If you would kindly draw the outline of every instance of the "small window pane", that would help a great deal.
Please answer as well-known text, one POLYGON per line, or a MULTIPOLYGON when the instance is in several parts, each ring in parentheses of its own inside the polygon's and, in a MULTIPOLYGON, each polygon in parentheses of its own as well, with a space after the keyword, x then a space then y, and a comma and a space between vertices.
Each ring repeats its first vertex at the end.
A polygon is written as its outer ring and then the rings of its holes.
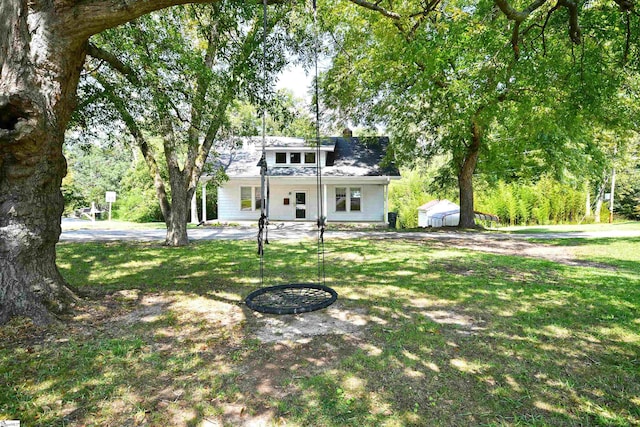
POLYGON ((350 210, 353 211, 360 211, 361 209, 361 189, 359 188, 350 188, 351 197, 350 202, 350 210))
POLYGON ((299 153, 290 153, 290 163, 294 164, 298 164, 301 163, 301 153, 297 152, 299 153))
POLYGON ((244 211, 248 211, 252 210, 252 188, 250 187, 241 187, 241 210, 244 211))
POLYGON ((261 188, 259 187, 254 187, 254 191, 255 197, 254 196, 255 204, 255 210, 261 210, 261 188))
POLYGON ((336 193, 336 211, 346 211, 346 188, 337 188, 335 189, 336 193))
POLYGON ((284 152, 276 152, 275 155, 275 160, 276 164, 286 164, 286 153, 284 152))
POLYGON ((296 204, 306 204, 306 193, 302 192, 296 192, 296 204))
POLYGON ((304 161, 309 164, 316 163, 316 153, 312 152, 306 152, 305 154, 304 161))

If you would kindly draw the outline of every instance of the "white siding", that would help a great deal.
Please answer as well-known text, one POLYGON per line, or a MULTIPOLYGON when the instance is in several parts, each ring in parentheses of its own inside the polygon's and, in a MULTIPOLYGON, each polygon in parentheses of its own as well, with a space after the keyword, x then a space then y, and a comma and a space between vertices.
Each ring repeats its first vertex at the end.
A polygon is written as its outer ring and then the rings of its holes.
POLYGON ((430 219, 426 211, 423 211, 419 210, 418 213, 418 226, 421 227, 428 227, 433 225, 431 224, 430 223, 430 219))
POLYGON ((317 221, 317 194, 315 186, 305 185, 274 185, 272 181, 271 187, 269 211, 270 219, 278 221, 288 221, 301 220, 295 218, 295 192, 306 192, 306 221, 317 221), (289 205, 284 204, 287 197, 289 200, 289 205))
POLYGON ((229 221, 238 220, 242 221, 249 220, 258 220, 260 217, 260 210, 246 211, 242 211, 240 208, 240 186, 260 186, 260 179, 249 182, 237 182, 229 181, 218 188, 218 219, 222 221, 229 221))
MULTIPOLYGON (((316 187, 308 185, 285 185, 273 184, 273 178, 270 186, 269 209, 269 216, 271 220, 280 221, 289 221, 300 220, 295 218, 295 191, 306 192, 306 220, 311 221, 317 221, 317 204, 316 187), (289 204, 285 206, 285 198, 289 198, 289 204)), ((258 220, 260 216, 260 210, 248 211, 242 211, 240 208, 240 186, 260 186, 260 181, 250 182, 239 182, 230 180, 218 189, 218 219, 222 221, 233 221, 258 220)))
POLYGON ((384 185, 378 184, 350 184, 347 183, 343 184, 329 185, 327 189, 327 215, 328 221, 341 222, 381 222, 385 221, 384 214, 385 194, 384 196, 384 185), (362 192, 361 207, 361 211, 349 212, 336 212, 335 187, 360 187, 362 192))

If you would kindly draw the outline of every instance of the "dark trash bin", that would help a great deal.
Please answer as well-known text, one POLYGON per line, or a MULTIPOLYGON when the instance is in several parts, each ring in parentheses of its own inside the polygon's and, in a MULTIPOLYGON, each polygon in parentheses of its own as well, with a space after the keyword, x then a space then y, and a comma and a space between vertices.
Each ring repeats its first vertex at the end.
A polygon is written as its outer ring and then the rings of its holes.
POLYGON ((388 212, 388 220, 389 228, 395 229, 396 227, 397 220, 398 216, 398 213, 396 212, 388 212))

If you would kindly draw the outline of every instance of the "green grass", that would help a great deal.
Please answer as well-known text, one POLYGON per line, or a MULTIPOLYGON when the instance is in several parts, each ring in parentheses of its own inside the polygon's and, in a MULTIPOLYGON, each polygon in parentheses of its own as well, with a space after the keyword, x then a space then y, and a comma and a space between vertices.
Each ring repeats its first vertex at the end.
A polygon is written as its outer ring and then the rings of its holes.
MULTIPOLYGON (((494 426, 639 426, 640 420, 640 238, 624 239, 558 240, 547 243, 562 245, 586 263, 582 267, 544 260, 453 249, 418 241, 368 240, 327 242, 327 283, 339 292, 338 311, 325 311, 325 321, 357 325, 351 333, 315 336, 298 342, 262 342, 257 338, 264 325, 262 318, 238 303, 260 283, 254 242, 197 242, 183 249, 143 243, 67 244, 58 245, 59 266, 67 281, 89 295, 73 317, 50 329, 39 329, 21 318, 0 329, 0 419, 20 419, 28 426, 135 425, 200 425, 208 420, 237 425, 251 421, 268 425, 325 426, 489 425, 494 426)), ((317 271, 314 242, 275 242, 267 247, 265 284, 313 280, 317 271)), ((284 318, 271 316, 273 329, 284 318)))
POLYGON ((640 221, 617 221, 610 224, 606 222, 597 224, 593 223, 589 224, 567 224, 540 226, 515 226, 499 227, 498 230, 517 234, 555 233, 564 232, 586 232, 609 231, 627 230, 630 231, 640 231, 640 221))

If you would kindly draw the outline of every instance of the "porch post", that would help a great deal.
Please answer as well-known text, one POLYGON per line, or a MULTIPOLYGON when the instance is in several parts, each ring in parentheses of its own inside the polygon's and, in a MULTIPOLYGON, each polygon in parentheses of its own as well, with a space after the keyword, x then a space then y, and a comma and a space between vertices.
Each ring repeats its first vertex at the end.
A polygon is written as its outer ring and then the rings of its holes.
POLYGON ((206 192, 206 186, 207 182, 203 180, 202 185, 202 221, 205 222, 207 221, 206 200, 207 195, 206 192))
POLYGON ((323 189, 322 187, 323 195, 322 193, 323 203, 323 210, 322 215, 326 218, 324 219, 328 220, 327 211, 328 213, 327 200, 327 184, 323 184, 323 189))
POLYGON ((191 223, 196 225, 200 222, 198 220, 196 194, 195 190, 191 201, 191 223))
POLYGON ((389 200, 389 186, 388 181, 384 186, 384 194, 385 198, 384 207, 383 212, 384 210, 383 217, 383 222, 388 223, 389 200))

